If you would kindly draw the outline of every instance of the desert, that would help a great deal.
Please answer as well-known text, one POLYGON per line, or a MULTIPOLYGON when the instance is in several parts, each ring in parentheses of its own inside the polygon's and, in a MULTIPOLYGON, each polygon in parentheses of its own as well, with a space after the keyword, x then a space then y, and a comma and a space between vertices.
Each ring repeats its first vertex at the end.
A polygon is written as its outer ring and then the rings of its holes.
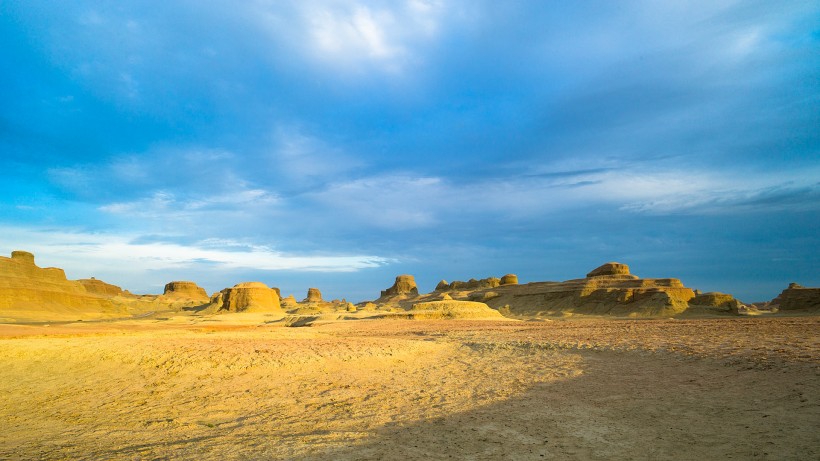
POLYGON ((816 290, 793 284, 774 300, 760 305, 745 304, 728 295, 697 293, 674 279, 640 279, 623 263, 606 263, 578 280, 520 283, 514 275, 440 284, 430 293, 421 293, 411 275, 401 275, 375 299, 355 304, 343 300, 323 301, 320 288, 311 288, 301 303, 262 282, 241 282, 209 296, 192 281, 168 282, 162 295, 136 295, 101 281, 70 281, 60 269, 38 267, 31 252, 15 251, 10 258, 2 257, 0 347, 0 417, 6 423, 0 439, 0 459, 647 459, 814 459, 820 455, 820 340, 816 290))

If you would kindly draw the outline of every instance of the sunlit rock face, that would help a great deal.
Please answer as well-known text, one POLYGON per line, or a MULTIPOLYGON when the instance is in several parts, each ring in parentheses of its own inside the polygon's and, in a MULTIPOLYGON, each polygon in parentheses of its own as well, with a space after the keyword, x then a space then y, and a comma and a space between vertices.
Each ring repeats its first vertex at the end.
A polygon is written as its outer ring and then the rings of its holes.
POLYGON ((245 282, 237 284, 233 287, 222 290, 222 297, 220 310, 231 312, 281 312, 281 307, 279 297, 276 291, 261 282, 245 282))
POLYGON ((186 298, 195 301, 207 302, 210 298, 204 288, 199 287, 195 282, 187 281, 172 281, 165 285, 163 296, 171 298, 186 298))
POLYGON ((0 256, 0 316, 6 315, 17 316, 21 314, 53 313, 55 318, 71 314, 96 313, 111 314, 125 311, 120 305, 112 301, 111 297, 123 293, 119 287, 90 279, 84 282, 67 280, 65 272, 57 267, 41 268, 36 265, 34 255, 28 251, 13 251, 10 258, 0 256))
POLYGON ((381 298, 390 298, 400 296, 411 297, 419 294, 415 280, 413 276, 404 274, 397 276, 393 285, 387 289, 381 291, 381 298))

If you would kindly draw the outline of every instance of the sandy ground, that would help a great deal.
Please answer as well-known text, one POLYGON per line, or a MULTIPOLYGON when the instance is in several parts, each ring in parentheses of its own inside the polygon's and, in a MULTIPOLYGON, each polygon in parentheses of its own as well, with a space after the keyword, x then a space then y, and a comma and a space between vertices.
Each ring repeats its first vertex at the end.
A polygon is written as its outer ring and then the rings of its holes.
POLYGON ((0 459, 501 459, 659 460, 664 459, 820 459, 820 317, 618 321, 608 320, 533 322, 447 321, 350 321, 287 329, 252 316, 226 317, 217 322, 178 319, 38 326, 0 325, 0 459))

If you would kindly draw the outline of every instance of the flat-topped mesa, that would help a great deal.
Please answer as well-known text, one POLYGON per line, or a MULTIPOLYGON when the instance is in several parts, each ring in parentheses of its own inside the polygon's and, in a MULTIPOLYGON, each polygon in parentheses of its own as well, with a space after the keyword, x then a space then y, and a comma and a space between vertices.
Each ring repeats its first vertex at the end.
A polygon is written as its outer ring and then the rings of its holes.
POLYGON ((245 282, 237 284, 233 287, 222 290, 222 304, 220 311, 237 312, 281 312, 281 307, 278 293, 263 283, 259 282, 245 282))
POLYGON ((173 281, 165 284, 163 296, 171 298, 186 298, 196 301, 200 301, 204 303, 208 301, 209 297, 205 289, 198 286, 195 282, 189 281, 173 281))
POLYGON ((86 290, 89 293, 113 297, 123 295, 124 293, 121 287, 107 283, 93 277, 89 279, 81 279, 77 280, 86 290))
POLYGON ((390 288, 381 291, 381 298, 386 298, 404 295, 405 296, 418 296, 418 289, 414 277, 410 275, 405 274, 397 276, 394 283, 390 288))
POLYGON ((316 303, 323 302, 322 295, 318 288, 309 288, 307 293, 307 297, 301 302, 316 303))
POLYGON ((770 306, 775 307, 781 310, 820 310, 820 288, 814 287, 805 287, 793 282, 783 292, 770 302, 770 306))
POLYGON ((630 274, 628 265, 615 262, 609 262, 602 265, 590 272, 586 276, 587 278, 600 277, 615 277, 613 276, 637 279, 639 278, 630 274))

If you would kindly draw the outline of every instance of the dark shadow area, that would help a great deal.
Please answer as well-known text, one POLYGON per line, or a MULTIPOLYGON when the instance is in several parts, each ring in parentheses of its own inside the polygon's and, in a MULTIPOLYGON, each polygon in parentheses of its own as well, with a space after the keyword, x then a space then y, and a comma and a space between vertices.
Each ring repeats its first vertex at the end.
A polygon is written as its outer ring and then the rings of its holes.
POLYGON ((490 460, 508 459, 603 460, 626 459, 644 460, 769 459, 817 459, 820 454, 820 435, 814 430, 820 423, 817 383, 804 378, 811 373, 799 366, 775 371, 732 366, 705 359, 682 359, 672 355, 654 356, 632 353, 593 352, 584 354, 587 359, 584 374, 574 379, 537 385, 518 397, 464 412, 418 422, 383 426, 363 442, 354 442, 345 448, 313 453, 298 460, 455 459, 490 460))

